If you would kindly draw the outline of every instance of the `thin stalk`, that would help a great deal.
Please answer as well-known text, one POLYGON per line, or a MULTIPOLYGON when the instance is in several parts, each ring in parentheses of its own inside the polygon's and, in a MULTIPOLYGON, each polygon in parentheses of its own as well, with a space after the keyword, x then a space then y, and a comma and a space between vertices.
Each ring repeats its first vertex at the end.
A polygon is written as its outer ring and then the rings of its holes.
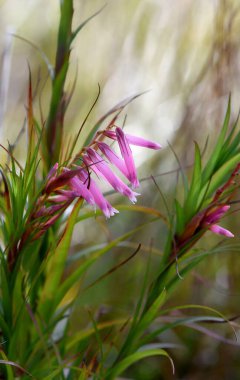
POLYGON ((73 0, 61 0, 60 10, 61 12, 58 34, 58 38, 54 72, 54 77, 52 81, 52 92, 49 111, 46 124, 46 135, 47 161, 46 159, 47 171, 56 162, 58 162, 60 153, 63 133, 64 118, 66 109, 66 98, 64 88, 69 65, 69 61, 71 49, 72 33, 73 5, 73 0))

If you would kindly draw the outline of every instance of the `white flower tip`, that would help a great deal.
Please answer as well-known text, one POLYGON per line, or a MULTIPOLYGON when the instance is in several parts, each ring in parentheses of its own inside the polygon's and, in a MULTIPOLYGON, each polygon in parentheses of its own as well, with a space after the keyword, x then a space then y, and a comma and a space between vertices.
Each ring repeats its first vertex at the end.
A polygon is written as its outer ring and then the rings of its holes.
POLYGON ((119 211, 111 206, 111 205, 106 206, 108 207, 104 207, 104 209, 102 209, 103 212, 106 217, 106 219, 108 219, 112 216, 113 216, 118 213, 119 213, 119 211))
POLYGON ((120 213, 119 212, 117 209, 113 208, 112 209, 110 215, 113 216, 116 214, 120 213))
POLYGON ((134 204, 137 202, 137 198, 136 197, 140 195, 140 193, 132 192, 129 196, 130 201, 134 204))

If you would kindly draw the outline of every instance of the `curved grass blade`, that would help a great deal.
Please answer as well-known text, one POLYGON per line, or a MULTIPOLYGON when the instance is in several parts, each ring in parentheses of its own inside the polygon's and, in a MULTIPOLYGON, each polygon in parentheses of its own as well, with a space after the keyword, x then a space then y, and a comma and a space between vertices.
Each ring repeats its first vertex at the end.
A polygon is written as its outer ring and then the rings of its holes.
POLYGON ((99 9, 99 10, 89 17, 78 26, 72 34, 71 37, 70 42, 71 44, 74 39, 75 39, 77 35, 80 31, 85 25, 99 14, 103 11, 102 10, 106 7, 106 3, 104 6, 99 9))
POLYGON ((12 361, 8 360, 8 359, 2 350, 1 352, 0 350, 0 356, 4 357, 4 360, 0 360, 0 364, 3 365, 7 366, 7 370, 8 380, 12 380, 16 379, 16 378, 13 371, 11 367, 17 368, 21 375, 25 374, 29 376, 30 378, 34 378, 33 377, 28 371, 18 364, 12 361))
POLYGON ((161 349, 151 349, 149 350, 137 351, 137 352, 127 357, 114 366, 114 368, 107 371, 105 378, 105 380, 112 380, 117 378, 117 376, 121 375, 125 370, 135 363, 145 358, 155 356, 164 356, 168 358, 170 360, 172 368, 174 374, 175 370, 174 369, 174 365, 172 360, 168 353, 165 350, 161 349))
POLYGON ((36 45, 31 41, 19 35, 12 33, 11 34, 12 36, 28 44, 35 50, 38 52, 46 65, 50 77, 53 81, 54 75, 54 69, 50 62, 50 61, 47 56, 44 52, 43 50, 42 50, 36 45))

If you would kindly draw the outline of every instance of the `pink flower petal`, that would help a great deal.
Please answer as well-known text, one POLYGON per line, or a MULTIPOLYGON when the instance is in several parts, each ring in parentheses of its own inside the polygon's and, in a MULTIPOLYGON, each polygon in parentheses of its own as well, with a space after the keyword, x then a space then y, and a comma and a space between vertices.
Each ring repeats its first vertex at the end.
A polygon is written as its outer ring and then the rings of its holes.
POLYGON ((105 199, 102 193, 99 189, 95 181, 91 178, 89 178, 89 174, 83 171, 79 174, 79 178, 84 182, 85 182, 86 186, 89 187, 89 191, 90 191, 94 199, 95 203, 103 212, 106 217, 109 218, 119 211, 112 207, 110 203, 105 199))
POLYGON ((221 235, 228 237, 234 237, 234 234, 233 234, 228 230, 216 224, 212 225, 209 228, 213 233, 221 235))
POLYGON ((220 220, 229 209, 231 207, 228 205, 224 205, 219 207, 208 215, 206 217, 205 222, 208 223, 214 223, 220 220))
POLYGON ((53 196, 48 197, 48 201, 55 203, 67 202, 72 199, 72 200, 77 197, 77 193, 75 191, 67 190, 59 190, 55 193, 58 194, 53 196))
POLYGON ((134 188, 138 187, 139 186, 139 182, 137 176, 135 165, 131 149, 130 148, 129 144, 125 135, 121 129, 120 128, 116 128, 116 135, 122 156, 125 162, 129 175, 129 179, 134 188))
POLYGON ((76 175, 75 177, 71 178, 69 182, 71 187, 76 193, 76 195, 84 198, 89 204, 94 205, 95 203, 95 202, 94 198, 89 190, 86 185, 82 182, 80 180, 76 175))
POLYGON ((34 212, 34 217, 36 218, 46 216, 50 216, 54 214, 56 212, 62 209, 65 206, 62 204, 55 204, 55 205, 48 207, 43 206, 42 208, 35 213, 34 212))
POLYGON ((143 147, 150 149, 158 150, 162 148, 163 147, 159 144, 149 140, 147 140, 143 138, 127 134, 126 133, 126 137, 130 145, 133 145, 143 147))
POLYGON ((83 170, 81 167, 75 170, 71 170, 67 168, 63 168, 63 172, 56 177, 54 177, 48 181, 48 182, 45 189, 46 193, 49 194, 54 191, 68 184, 71 178, 75 177, 79 172, 83 170))
POLYGON ((94 172, 98 175, 105 178, 114 189, 120 193, 128 197, 133 203, 136 202, 136 196, 140 194, 134 192, 119 178, 113 173, 106 163, 97 152, 95 152, 92 148, 88 148, 87 151, 88 156, 90 160, 85 156, 84 158, 84 162, 89 165, 94 172))
POLYGON ((59 167, 58 163, 55 163, 55 164, 50 170, 47 176, 47 180, 51 179, 53 176, 54 178, 57 172, 58 168, 58 165, 59 167))
POLYGON ((101 151, 106 157, 109 161, 111 163, 116 166, 123 175, 128 179, 129 179, 129 174, 126 167, 124 160, 120 159, 116 153, 106 144, 103 142, 98 142, 98 146, 101 151))
MULTIPOLYGON (((145 138, 134 136, 129 134, 125 134, 129 144, 132 145, 143 147, 156 150, 161 149, 162 147, 161 145, 152 141, 144 139, 145 138)), ((117 140, 117 137, 115 132, 113 131, 107 130, 103 132, 104 135, 114 140, 117 140)))

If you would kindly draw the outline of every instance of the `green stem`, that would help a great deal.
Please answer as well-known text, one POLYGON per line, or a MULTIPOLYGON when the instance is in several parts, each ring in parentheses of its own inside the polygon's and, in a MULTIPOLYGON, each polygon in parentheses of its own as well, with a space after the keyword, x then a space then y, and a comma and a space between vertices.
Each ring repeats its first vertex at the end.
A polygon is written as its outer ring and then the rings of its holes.
POLYGON ((61 149, 63 131, 64 119, 66 108, 66 99, 64 89, 67 74, 69 66, 69 61, 71 49, 72 33, 73 5, 73 0, 62 0, 60 5, 61 9, 60 21, 59 26, 57 47, 55 63, 54 77, 52 81, 52 93, 49 112, 46 124, 46 141, 47 151, 46 153, 47 157, 46 162, 47 170, 56 162, 58 162, 61 149))

